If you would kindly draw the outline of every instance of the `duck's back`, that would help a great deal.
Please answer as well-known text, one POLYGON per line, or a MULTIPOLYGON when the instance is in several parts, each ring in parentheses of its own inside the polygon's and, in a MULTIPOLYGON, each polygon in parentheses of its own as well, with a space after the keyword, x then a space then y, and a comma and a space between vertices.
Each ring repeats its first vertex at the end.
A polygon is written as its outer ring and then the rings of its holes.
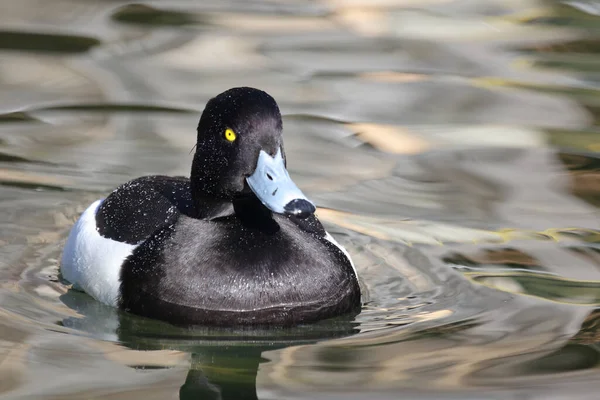
POLYGON ((194 209, 191 194, 190 182, 188 178, 182 177, 154 176, 148 176, 133 180, 121 186, 111 193, 102 203, 96 215, 96 225, 100 235, 109 239, 130 244, 137 244, 146 239, 159 228, 170 225, 176 221, 180 214, 191 215, 194 209))
POLYGON ((105 200, 98 200, 90 205, 80 217, 72 229, 66 242, 61 261, 61 274, 77 288, 84 291, 105 304, 117 306, 120 298, 121 268, 125 259, 131 255, 135 249, 155 232, 163 227, 174 224, 180 215, 192 212, 193 205, 190 193, 189 179, 181 177, 149 176, 139 178, 124 184, 115 190, 105 200))

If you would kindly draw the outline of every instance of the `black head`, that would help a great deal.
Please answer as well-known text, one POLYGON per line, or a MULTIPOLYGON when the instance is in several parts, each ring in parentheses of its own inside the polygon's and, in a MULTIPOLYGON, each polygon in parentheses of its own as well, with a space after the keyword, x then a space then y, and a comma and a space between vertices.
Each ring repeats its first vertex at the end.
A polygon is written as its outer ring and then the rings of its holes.
POLYGON ((274 156, 278 149, 283 147, 282 138, 282 123, 280 111, 274 99, 264 91, 247 87, 241 87, 228 90, 209 100, 203 112, 197 130, 197 144, 191 172, 191 183, 194 193, 203 197, 231 200, 248 189, 245 180, 255 169, 260 149, 264 150, 274 156))
POLYGON ((222 201, 231 201, 243 195, 256 195, 263 204, 272 211, 306 217, 314 212, 314 207, 293 183, 285 169, 285 154, 283 148, 281 115, 275 100, 263 91, 246 86, 225 91, 208 102, 199 122, 196 150, 192 166, 191 176, 192 196, 199 201, 210 199, 222 201))

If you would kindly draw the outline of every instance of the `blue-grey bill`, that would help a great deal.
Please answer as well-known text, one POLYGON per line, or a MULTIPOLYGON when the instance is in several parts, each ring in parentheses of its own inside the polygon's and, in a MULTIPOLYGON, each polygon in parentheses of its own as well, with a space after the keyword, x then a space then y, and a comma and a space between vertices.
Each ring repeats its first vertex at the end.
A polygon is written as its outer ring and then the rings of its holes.
POLYGON ((252 175, 247 178, 248 185, 262 203, 268 208, 274 212, 284 214, 290 214, 305 218, 315 212, 315 206, 301 191, 295 184, 290 177, 284 163, 280 148, 274 158, 261 149, 256 168, 252 175))

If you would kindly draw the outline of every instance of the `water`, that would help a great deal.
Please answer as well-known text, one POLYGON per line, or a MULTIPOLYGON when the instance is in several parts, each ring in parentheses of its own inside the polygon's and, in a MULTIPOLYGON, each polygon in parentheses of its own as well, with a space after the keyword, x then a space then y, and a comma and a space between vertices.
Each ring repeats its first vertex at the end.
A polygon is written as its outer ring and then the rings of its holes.
POLYGON ((467 399, 596 399, 600 390, 599 369, 600 239, 599 117, 600 113, 600 2, 539 0, 415 1, 328 0, 310 1, 161 1, 131 4, 121 1, 23 0, 3 2, 0 25, 0 397, 8 399, 467 399), (343 318, 291 329, 253 330, 183 329, 117 312, 65 287, 58 277, 58 259, 69 228, 84 207, 124 181, 145 174, 189 174, 197 120, 208 98, 239 84, 258 87, 274 95, 282 108, 289 167, 295 181, 318 205, 320 219, 353 256, 364 291, 364 311, 355 319, 343 318))

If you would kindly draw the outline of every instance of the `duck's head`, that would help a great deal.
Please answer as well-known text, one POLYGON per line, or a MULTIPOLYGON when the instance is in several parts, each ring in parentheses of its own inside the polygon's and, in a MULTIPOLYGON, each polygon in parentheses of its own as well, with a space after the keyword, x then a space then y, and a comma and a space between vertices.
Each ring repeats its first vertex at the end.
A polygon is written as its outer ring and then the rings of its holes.
POLYGON ((241 197, 255 195, 265 207, 276 213, 295 215, 303 219, 315 212, 315 206, 304 195, 291 179, 286 169, 286 161, 282 137, 282 121, 279 109, 274 99, 264 91, 246 87, 241 87, 228 90, 211 99, 207 104, 199 122, 196 150, 192 166, 191 176, 192 194, 197 198, 231 201, 241 197))

